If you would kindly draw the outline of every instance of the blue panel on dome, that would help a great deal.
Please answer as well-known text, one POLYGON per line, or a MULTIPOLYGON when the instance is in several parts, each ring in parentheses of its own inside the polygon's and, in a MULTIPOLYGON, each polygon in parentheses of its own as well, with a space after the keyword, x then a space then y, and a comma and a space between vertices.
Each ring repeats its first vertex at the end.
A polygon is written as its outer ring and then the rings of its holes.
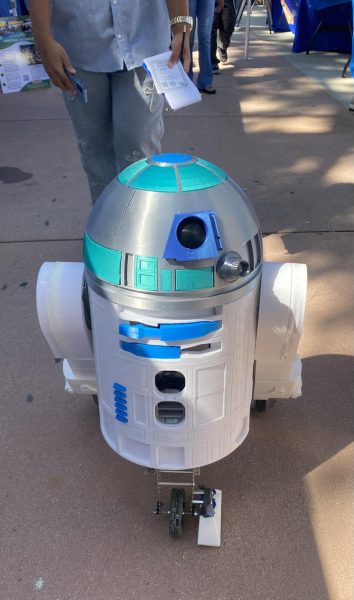
POLYGON ((167 153, 165 154, 161 154, 152 156, 151 158, 154 162, 158 163, 177 164, 182 163, 189 162, 193 160, 193 156, 188 154, 172 153, 167 153))
POLYGON ((218 251, 222 249, 222 245, 217 228, 215 214, 213 211, 203 211, 194 213, 179 213, 174 216, 169 235, 164 251, 163 258, 171 260, 172 259, 179 261, 188 261, 214 258, 218 256, 218 251), (185 220, 186 224, 191 220, 202 221, 205 232, 205 238, 199 247, 190 248, 183 245, 178 238, 178 229, 183 226, 185 220))

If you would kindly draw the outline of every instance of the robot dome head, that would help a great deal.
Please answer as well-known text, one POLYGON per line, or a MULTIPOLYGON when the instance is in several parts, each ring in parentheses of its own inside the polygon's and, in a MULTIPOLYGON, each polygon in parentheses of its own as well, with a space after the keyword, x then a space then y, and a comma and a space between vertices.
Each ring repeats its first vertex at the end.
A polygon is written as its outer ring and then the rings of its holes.
POLYGON ((223 170, 208 161, 186 154, 160 154, 139 161, 126 168, 107 187, 101 195, 92 210, 84 237, 84 252, 86 269, 96 280, 122 287, 153 293, 188 293, 202 290, 206 295, 218 293, 226 288, 243 286, 261 265, 262 251, 259 224, 251 204, 242 190, 223 170))

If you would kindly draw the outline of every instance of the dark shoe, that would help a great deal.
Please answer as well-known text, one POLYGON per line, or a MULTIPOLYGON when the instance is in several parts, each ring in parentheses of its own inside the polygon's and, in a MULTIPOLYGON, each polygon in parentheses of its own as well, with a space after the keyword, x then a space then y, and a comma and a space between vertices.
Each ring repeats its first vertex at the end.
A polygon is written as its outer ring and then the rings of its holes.
POLYGON ((227 51, 219 48, 218 49, 220 61, 222 63, 226 63, 227 61, 227 51))
POLYGON ((213 65, 212 66, 212 70, 213 74, 219 75, 220 73, 219 65, 217 64, 213 65))
POLYGON ((216 93, 216 89, 211 86, 207 86, 204 88, 198 88, 199 90, 199 92, 207 94, 214 94, 216 93))

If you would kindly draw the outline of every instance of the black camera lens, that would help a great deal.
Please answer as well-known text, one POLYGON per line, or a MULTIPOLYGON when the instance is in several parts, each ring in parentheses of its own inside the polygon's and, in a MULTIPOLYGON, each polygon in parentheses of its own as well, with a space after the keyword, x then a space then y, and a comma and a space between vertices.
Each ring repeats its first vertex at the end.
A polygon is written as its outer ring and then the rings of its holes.
POLYGON ((183 247, 190 249, 195 249, 200 247, 204 243, 206 236, 206 231, 205 224, 200 218, 191 216, 193 217, 188 217, 182 220, 178 226, 177 231, 177 238, 183 247))

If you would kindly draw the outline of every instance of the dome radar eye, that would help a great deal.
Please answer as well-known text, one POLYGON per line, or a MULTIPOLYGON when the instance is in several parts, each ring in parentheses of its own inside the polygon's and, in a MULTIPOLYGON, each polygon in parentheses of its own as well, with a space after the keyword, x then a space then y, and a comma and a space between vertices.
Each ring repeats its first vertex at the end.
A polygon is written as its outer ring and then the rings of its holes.
POLYGON ((204 242, 206 238, 206 229, 205 224, 200 218, 191 216, 184 219, 179 223, 177 230, 177 238, 182 246, 189 249, 195 249, 200 247, 204 242))

